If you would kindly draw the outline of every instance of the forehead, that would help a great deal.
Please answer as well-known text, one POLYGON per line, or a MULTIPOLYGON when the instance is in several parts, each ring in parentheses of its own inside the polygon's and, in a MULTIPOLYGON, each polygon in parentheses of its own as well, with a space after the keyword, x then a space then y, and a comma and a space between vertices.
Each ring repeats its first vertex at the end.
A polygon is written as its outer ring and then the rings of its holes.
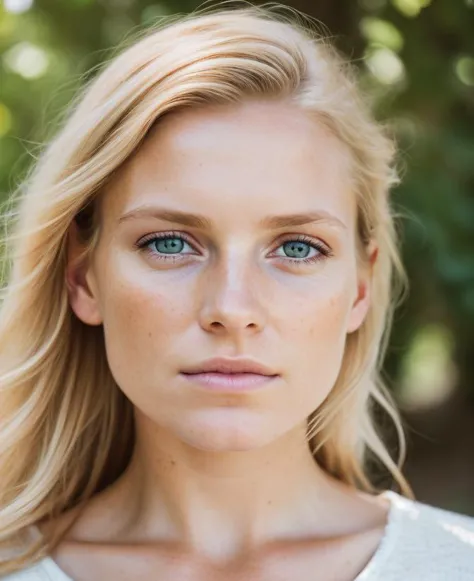
POLYGON ((109 188, 114 193, 103 201, 108 208, 107 216, 127 212, 141 205, 165 204, 175 209, 204 214, 223 222, 225 214, 235 224, 243 212, 248 223, 270 214, 304 212, 321 210, 333 213, 346 223, 353 221, 355 203, 349 180, 349 157, 345 148, 324 125, 293 106, 279 102, 251 102, 246 104, 188 109, 171 114, 158 122, 136 154, 123 166, 109 188))

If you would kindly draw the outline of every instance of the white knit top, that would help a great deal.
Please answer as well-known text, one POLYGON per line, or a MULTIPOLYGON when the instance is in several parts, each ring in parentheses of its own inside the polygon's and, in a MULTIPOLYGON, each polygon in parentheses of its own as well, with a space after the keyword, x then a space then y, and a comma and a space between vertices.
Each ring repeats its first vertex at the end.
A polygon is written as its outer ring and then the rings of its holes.
MULTIPOLYGON (((383 495, 392 501, 385 533, 377 550, 368 564, 354 581, 474 581, 474 518, 437 508, 418 502, 409 500, 393 492, 387 491, 383 495)), ((32 566, 3 578, 6 581, 72 581, 51 558, 45 558, 32 566)))

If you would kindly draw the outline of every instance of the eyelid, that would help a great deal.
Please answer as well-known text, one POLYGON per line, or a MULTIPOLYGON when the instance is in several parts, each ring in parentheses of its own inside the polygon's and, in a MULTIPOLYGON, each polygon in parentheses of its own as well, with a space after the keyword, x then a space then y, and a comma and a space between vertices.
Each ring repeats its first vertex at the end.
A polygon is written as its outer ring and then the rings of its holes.
POLYGON ((179 231, 167 231, 165 232, 156 232, 148 234, 139 239, 135 244, 136 246, 140 248, 144 247, 148 243, 156 239, 177 238, 181 238, 196 250, 195 246, 197 246, 194 240, 190 236, 183 232, 179 231))
POLYGON ((278 239, 278 240, 282 240, 284 241, 288 239, 291 240, 298 240, 310 242, 316 242, 316 241, 320 242, 326 246, 328 246, 327 244, 320 239, 314 236, 302 233, 288 233, 281 235, 278 239))
MULTIPOLYGON (((292 241, 299 241, 309 245, 316 249, 321 254, 325 257, 329 258, 333 256, 333 252, 331 248, 328 244, 321 240, 305 234, 297 233, 287 233, 282 235, 278 238, 272 251, 273 252, 287 242, 292 241)), ((142 249, 146 248, 147 244, 157 239, 161 240, 169 238, 180 238, 192 247, 197 252, 201 252, 195 247, 200 245, 195 243, 194 239, 186 233, 181 231, 167 231, 163 232, 156 232, 148 234, 139 239, 135 244, 137 248, 142 249)), ((301 262, 300 260, 289 257, 282 257, 280 256, 275 258, 281 258, 287 261, 301 262)), ((165 260, 173 256, 186 256, 186 254, 183 255, 177 254, 164 257, 165 260)))
POLYGON ((328 244, 322 240, 306 234, 297 233, 299 234, 285 234, 281 236, 278 240, 278 247, 288 241, 298 241, 306 243, 317 247, 321 247, 330 257, 333 253, 332 248, 328 244))

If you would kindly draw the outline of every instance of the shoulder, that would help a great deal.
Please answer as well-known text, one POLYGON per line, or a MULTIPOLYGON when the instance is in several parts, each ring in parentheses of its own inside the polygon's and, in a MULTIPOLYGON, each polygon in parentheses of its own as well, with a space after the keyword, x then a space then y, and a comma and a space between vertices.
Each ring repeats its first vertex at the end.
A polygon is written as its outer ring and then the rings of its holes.
MULTIPOLYGON (((2 575, 0 572, 0 581, 71 581, 59 568, 53 560, 47 556, 38 561, 27 565, 23 568, 13 573, 2 575)), ((4 562, 12 558, 19 557, 24 551, 24 546, 33 540, 37 539, 40 533, 36 526, 31 526, 26 530, 24 539, 13 548, 11 546, 7 549, 0 549, 0 561, 4 562)))
POLYGON ((384 551, 384 562, 379 571, 387 581, 394 579, 434 581, 463 581, 474 580, 474 518, 407 499, 392 492, 386 493, 392 504, 386 536, 382 544, 384 551))
POLYGON ((22 569, 12 574, 5 576, 0 576, 0 581, 71 581, 48 556, 42 560, 24 569, 22 569))
POLYGON ((43 569, 41 562, 33 566, 26 568, 9 575, 5 577, 1 576, 0 579, 3 581, 49 581, 49 578, 46 573, 43 569))

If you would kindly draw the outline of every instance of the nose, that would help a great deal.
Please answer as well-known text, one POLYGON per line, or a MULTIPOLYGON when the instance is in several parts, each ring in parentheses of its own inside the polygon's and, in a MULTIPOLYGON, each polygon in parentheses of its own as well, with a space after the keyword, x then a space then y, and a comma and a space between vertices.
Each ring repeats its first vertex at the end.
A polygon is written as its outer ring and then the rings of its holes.
POLYGON ((199 316, 201 326, 205 331, 222 335, 231 335, 254 334, 259 332, 265 327, 266 315, 264 306, 261 296, 262 290, 259 286, 259 275, 252 266, 245 263, 243 259, 237 259, 231 259, 224 260, 206 273, 200 295, 202 299, 199 316))

